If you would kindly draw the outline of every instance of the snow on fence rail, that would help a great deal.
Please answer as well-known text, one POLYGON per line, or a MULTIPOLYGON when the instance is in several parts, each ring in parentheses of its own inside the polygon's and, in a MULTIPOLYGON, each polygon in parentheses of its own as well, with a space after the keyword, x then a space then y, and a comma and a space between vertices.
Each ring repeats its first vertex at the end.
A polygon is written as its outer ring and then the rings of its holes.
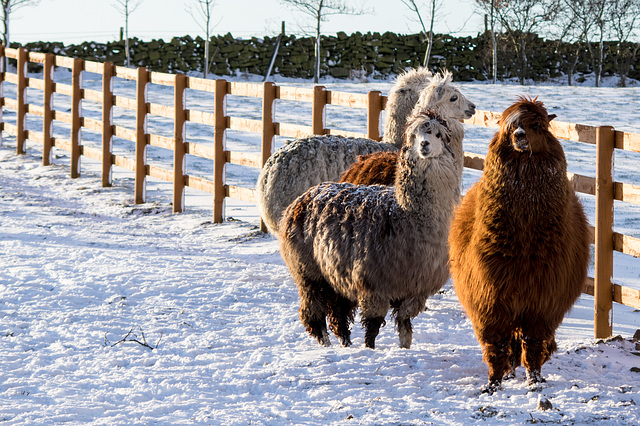
MULTIPOLYGON (((255 203, 255 190, 223 183, 225 163, 261 168, 271 154, 275 135, 295 138, 311 134, 325 134, 366 137, 380 141, 380 117, 388 98, 377 91, 361 94, 329 91, 318 85, 311 89, 279 86, 269 82, 257 84, 209 80, 182 75, 151 72, 144 68, 130 69, 114 65, 109 62, 99 63, 48 54, 30 53, 25 49, 12 49, 0 47, 0 61, 4 62, 4 56, 17 60, 17 73, 1 72, 0 81, 16 85, 16 98, 0 98, 1 107, 16 111, 15 126, 0 119, 0 129, 16 137, 16 151, 24 154, 26 139, 42 144, 43 165, 50 164, 52 147, 70 152, 71 178, 80 176, 80 155, 99 161, 102 166, 101 180, 104 187, 112 185, 111 170, 114 165, 134 172, 134 197, 136 204, 145 202, 145 179, 150 176, 173 184, 173 212, 184 211, 184 190, 186 186, 213 194, 213 220, 218 223, 223 220, 223 201, 227 197, 255 203), (326 105, 367 109, 367 133, 356 133, 323 127, 326 105), (274 105, 276 100, 312 103, 311 126, 275 122, 274 105), (262 98, 262 120, 226 115, 226 95, 262 98), (225 133, 228 129, 260 134, 261 138, 260 154, 253 154, 224 150, 225 133), (185 95, 187 89, 212 93, 214 97, 214 113, 186 108, 185 95), (184 169, 186 154, 213 161, 213 180, 187 174, 184 169), (185 127, 187 122, 213 127, 213 147, 187 141, 185 127), (173 168, 169 169, 146 164, 146 146, 162 148, 173 152, 173 168), (174 101, 172 106, 148 102, 148 84, 174 87, 174 101), (173 121, 173 137, 168 137, 147 133, 146 124, 149 116, 163 117, 173 121), (113 124, 113 107, 119 107, 135 112, 135 129, 113 124), (135 98, 114 95, 112 81, 114 77, 130 80, 136 84, 135 98), (112 153, 113 136, 135 143, 135 158, 112 153), (81 71, 102 75, 102 91, 82 88, 81 71), (82 128, 101 134, 101 150, 80 143, 80 132, 82 128), (81 99, 101 104, 102 120, 82 116, 81 99), (71 69, 71 85, 54 83, 53 66, 71 69), (66 113, 53 108, 53 93, 71 97, 70 113, 66 113), (27 78, 27 62, 43 63, 43 79, 27 78), (54 120, 70 126, 70 139, 52 136, 54 120), (27 103, 26 87, 40 90, 43 95, 42 106, 27 103), (42 118, 42 131, 26 130, 27 114, 42 118)), ((584 292, 595 297, 594 335, 599 339, 612 335, 612 310, 614 302, 640 309, 640 291, 613 283, 613 252, 617 251, 638 258, 640 254, 640 239, 613 232, 614 199, 640 205, 640 186, 613 181, 613 149, 640 152, 640 135, 617 131, 609 126, 597 127, 552 121, 551 131, 559 138, 596 145, 596 177, 567 173, 576 191, 596 196, 596 223, 592 229, 595 247, 595 277, 586 280, 584 292)), ((479 110, 466 124, 496 128, 500 113, 479 110)), ((484 155, 465 152, 465 167, 478 170, 483 169, 484 155)))

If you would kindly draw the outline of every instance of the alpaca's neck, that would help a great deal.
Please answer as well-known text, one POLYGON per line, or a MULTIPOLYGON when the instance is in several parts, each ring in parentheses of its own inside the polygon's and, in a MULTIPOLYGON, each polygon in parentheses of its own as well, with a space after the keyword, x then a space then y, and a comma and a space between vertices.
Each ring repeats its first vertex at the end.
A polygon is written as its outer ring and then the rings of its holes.
POLYGON ((424 215, 450 215, 454 206, 459 201, 460 195, 461 178, 457 171, 453 158, 447 155, 428 159, 407 158, 404 152, 399 159, 396 171, 395 192, 397 202, 404 211, 424 215))
POLYGON ((567 196, 571 191, 566 174, 566 162, 561 147, 550 152, 534 153, 514 151, 507 142, 490 147, 486 160, 482 183, 483 190, 487 196, 487 202, 495 204, 506 214, 515 214, 525 212, 526 220, 546 220, 547 213, 557 211, 566 207, 567 196))
MULTIPOLYGON (((383 137, 383 141, 389 143, 394 144, 396 147, 401 148, 403 144, 404 138, 404 132, 406 125, 407 115, 396 113, 392 113, 387 116, 385 123, 385 127, 383 137)), ((389 112, 390 108, 388 105, 387 109, 389 112)))
MULTIPOLYGON (((459 173, 462 174, 464 165, 464 154, 463 141, 465 133, 463 124, 459 120, 454 118, 447 119, 447 121, 449 128, 451 131, 451 148, 455 155, 456 164, 457 164, 459 173)), ((447 118, 445 115, 445 119, 447 118)))

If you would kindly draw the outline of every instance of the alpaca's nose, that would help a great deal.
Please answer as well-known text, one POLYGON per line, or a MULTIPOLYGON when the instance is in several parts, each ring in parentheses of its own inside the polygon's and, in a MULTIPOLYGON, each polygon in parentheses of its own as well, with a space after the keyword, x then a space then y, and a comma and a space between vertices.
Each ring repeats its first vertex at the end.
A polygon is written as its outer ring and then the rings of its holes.
POLYGON ((516 138, 521 138, 525 136, 526 133, 525 130, 520 127, 514 131, 514 136, 518 137, 516 138))

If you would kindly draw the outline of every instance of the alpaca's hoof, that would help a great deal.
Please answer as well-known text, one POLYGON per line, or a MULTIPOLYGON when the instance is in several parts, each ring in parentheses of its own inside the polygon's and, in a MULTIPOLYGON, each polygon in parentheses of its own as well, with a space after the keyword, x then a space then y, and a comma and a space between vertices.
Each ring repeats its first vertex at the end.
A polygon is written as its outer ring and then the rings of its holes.
POLYGON ((341 337, 340 339, 343 347, 350 347, 352 344, 350 337, 341 337))
POLYGON ((411 345, 411 339, 407 340, 400 340, 400 348, 406 349, 410 349, 411 345))
POLYGON ((526 374, 527 380, 527 385, 530 386, 539 385, 537 384, 545 383, 546 381, 542 376, 540 370, 527 370, 526 374))
POLYGON ((516 378, 516 373, 515 369, 513 370, 511 370, 504 375, 503 380, 504 381, 514 379, 516 378))
POLYGON ((327 332, 323 330, 322 335, 321 337, 318 337, 318 341, 322 346, 327 347, 331 346, 331 344, 328 333, 327 332))
POLYGON ((481 387, 481 393, 485 394, 493 395, 497 390, 501 389, 501 382, 496 380, 494 380, 481 387))

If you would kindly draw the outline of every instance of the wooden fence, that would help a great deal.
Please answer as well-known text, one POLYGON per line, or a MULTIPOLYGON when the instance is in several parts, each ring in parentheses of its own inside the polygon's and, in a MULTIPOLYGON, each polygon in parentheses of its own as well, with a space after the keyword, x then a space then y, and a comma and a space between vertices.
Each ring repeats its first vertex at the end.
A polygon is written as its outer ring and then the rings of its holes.
MULTIPOLYGON (((188 187, 211 193, 213 197, 213 220, 218 223, 223 220, 223 201, 227 197, 255 203, 255 190, 223 183, 225 163, 261 168, 271 154, 275 135, 295 138, 311 134, 329 134, 364 137, 379 140, 380 115, 388 99, 377 91, 361 94, 330 91, 320 85, 310 89, 278 86, 273 83, 254 84, 201 79, 183 75, 150 72, 145 68, 133 69, 50 54, 30 53, 23 49, 13 49, 0 47, 0 60, 3 64, 5 56, 17 60, 17 73, 0 72, 0 84, 7 82, 16 85, 16 99, 0 98, 0 106, 16 112, 15 126, 0 119, 0 130, 16 137, 16 151, 24 154, 26 139, 41 144, 43 165, 50 164, 52 147, 69 152, 71 178, 80 176, 80 155, 99 161, 102 166, 101 184, 106 187, 112 185, 111 170, 114 165, 134 172, 134 197, 136 204, 145 202, 145 181, 148 176, 173 183, 173 212, 184 211, 184 189, 188 187), (357 133, 325 128, 324 119, 327 104, 367 109, 367 133, 357 133), (276 100, 312 103, 311 127, 274 121, 274 105, 276 100), (262 120, 226 116, 226 95, 262 98, 262 120), (226 129, 245 131, 261 135, 261 149, 258 155, 224 150, 224 142, 226 129), (214 99, 214 113, 185 108, 186 89, 213 93, 214 99), (186 174, 184 168, 186 154, 213 161, 213 176, 211 180, 186 174), (187 142, 185 130, 187 121, 213 127, 213 146, 187 142), (173 169, 167 169, 146 164, 146 146, 163 148, 173 152, 173 169), (173 138, 146 133, 146 123, 149 115, 163 117, 173 121, 173 138), (172 106, 148 102, 148 84, 173 86, 174 101, 172 106), (136 99, 113 95, 113 77, 134 81, 136 85, 136 99), (113 107, 124 108, 135 112, 135 129, 113 125, 113 107), (112 149, 113 136, 135 143, 135 158, 113 154, 112 149), (102 91, 83 89, 81 76, 82 70, 102 75, 102 91), (101 104, 102 121, 82 116, 81 99, 101 104), (80 131, 84 128, 101 134, 101 150, 81 144, 80 131), (54 110, 52 101, 54 92, 71 97, 70 113, 54 110), (71 72, 71 85, 56 83, 53 78, 53 66, 68 68, 71 72), (43 79, 26 77, 27 62, 43 63, 43 79), (70 125, 70 139, 52 136, 54 121, 70 125), (26 88, 38 89, 43 95, 42 106, 27 103, 26 88), (42 131, 26 130, 27 115, 42 117, 42 131)), ((640 309, 640 291, 613 283, 613 251, 640 258, 640 239, 613 232, 613 214, 614 200, 640 204, 640 186, 617 182, 613 178, 614 149, 640 152, 640 135, 617 131, 609 126, 596 127, 553 121, 551 130, 559 138, 596 145, 596 178, 568 173, 576 191, 596 196, 596 216, 593 230, 595 249, 595 277, 586 280, 584 292, 595 297, 594 333, 598 339, 612 335, 612 311, 614 302, 640 309)), ((495 128, 500 114, 479 110, 476 115, 464 123, 495 128)), ((465 152, 465 167, 482 170, 485 156, 465 152)))

